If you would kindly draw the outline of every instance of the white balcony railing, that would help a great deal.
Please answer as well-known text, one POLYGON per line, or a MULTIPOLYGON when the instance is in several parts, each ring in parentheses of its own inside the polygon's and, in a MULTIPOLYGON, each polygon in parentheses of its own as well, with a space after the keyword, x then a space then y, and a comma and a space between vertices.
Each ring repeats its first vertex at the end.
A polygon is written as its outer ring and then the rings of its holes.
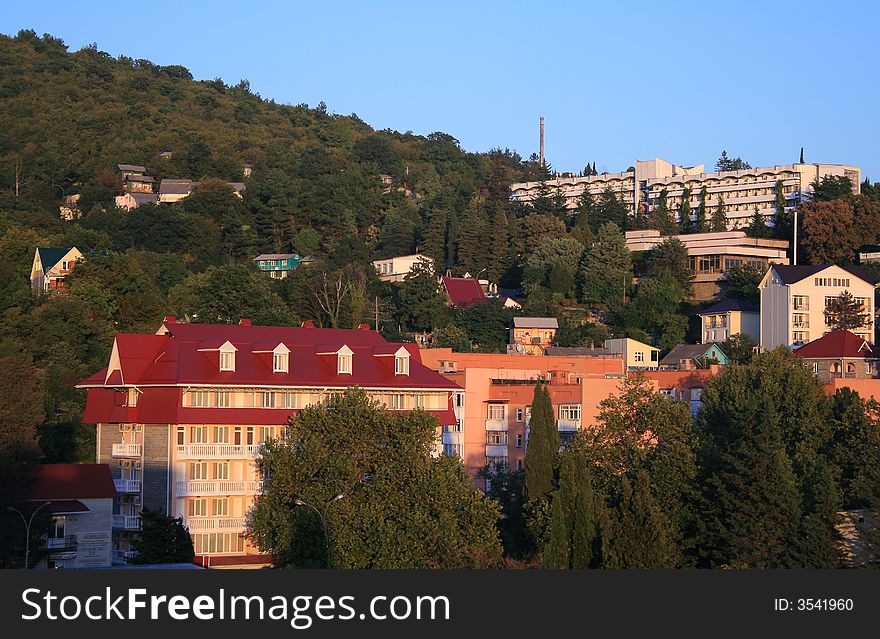
POLYGON ((140 457, 142 452, 142 444, 124 443, 112 445, 112 457, 140 457))
POLYGON ((486 419, 486 430, 507 430, 507 419, 486 419))
POLYGON ((186 518, 185 523, 191 532, 200 531, 211 531, 215 530, 226 531, 240 531, 245 529, 246 517, 221 518, 219 517, 211 517, 209 518, 186 518))
POLYGON ((257 457, 259 453, 260 445, 209 444, 186 444, 177 446, 177 456, 181 459, 251 459, 257 457))
POLYGON ((577 431, 580 427, 580 419, 559 419, 557 423, 558 430, 561 432, 568 432, 577 431))
POLYGON ((263 482, 259 480, 190 480, 176 482, 176 492, 177 496, 209 495, 249 495, 261 492, 263 482))
POLYGON ((130 516, 132 515, 120 515, 114 514, 113 517, 112 524, 114 528, 118 528, 126 530, 136 530, 140 528, 140 516, 138 515, 130 516))
POLYGON ((115 488, 118 493, 139 493, 141 489, 141 481, 132 479, 114 479, 115 488))
POLYGON ((137 552, 129 550, 115 550, 114 555, 115 559, 119 561, 125 561, 134 558, 137 554, 137 552))

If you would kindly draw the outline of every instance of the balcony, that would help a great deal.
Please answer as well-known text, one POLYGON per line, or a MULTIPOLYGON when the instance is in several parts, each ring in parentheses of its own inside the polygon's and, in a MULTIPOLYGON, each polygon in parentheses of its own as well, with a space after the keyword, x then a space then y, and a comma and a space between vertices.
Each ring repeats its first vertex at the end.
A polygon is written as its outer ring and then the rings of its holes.
POLYGON ((246 517, 239 517, 227 518, 213 517, 211 518, 185 518, 184 522, 190 532, 207 531, 243 531, 245 527, 246 521, 246 517))
POLYGON ((857 376, 856 372, 831 372, 830 375, 831 378, 838 379, 846 378, 853 379, 857 376))
POLYGON ((113 528, 128 530, 138 530, 140 527, 140 515, 120 515, 114 514, 113 517, 112 524, 113 528))
POLYGON ((77 547, 77 539, 76 535, 69 535, 59 538, 50 538, 46 539, 46 550, 53 552, 57 552, 75 550, 77 547))
POLYGON ((112 445, 112 457, 140 457, 142 454, 142 444, 124 443, 112 445))
POLYGON ((575 432, 580 429, 580 419, 559 419, 557 422, 557 427, 559 432, 575 432))
POLYGON ((229 495, 253 495, 261 492, 263 484, 262 480, 191 480, 187 481, 177 481, 176 486, 176 496, 229 495))
POLYGON ((251 459, 255 458, 259 455, 260 445, 209 444, 186 444, 177 446, 177 455, 178 459, 251 459))
POLYGON ((117 493, 140 493, 141 489, 141 481, 132 479, 114 479, 114 483, 117 493))
POLYGON ((130 559, 133 559, 137 554, 137 552, 129 550, 114 550, 114 557, 117 561, 124 562, 130 559))
POLYGON ((506 431, 508 427, 506 419, 493 419, 491 418, 486 420, 486 430, 499 430, 506 431))

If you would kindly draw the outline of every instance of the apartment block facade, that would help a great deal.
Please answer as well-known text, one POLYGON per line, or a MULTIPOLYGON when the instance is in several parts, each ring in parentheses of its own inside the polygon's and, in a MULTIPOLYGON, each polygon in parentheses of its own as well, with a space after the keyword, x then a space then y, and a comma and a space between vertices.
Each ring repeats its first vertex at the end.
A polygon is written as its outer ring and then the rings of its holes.
MULTIPOLYGON (((491 466, 518 469, 523 467, 529 432, 530 410, 536 384, 547 384, 562 445, 580 429, 593 427, 600 402, 616 392, 625 374, 622 356, 570 357, 468 353, 453 353, 451 349, 438 348, 422 350, 422 360, 426 366, 440 373, 461 388, 454 393, 454 408, 456 423, 445 426, 442 439, 445 453, 460 457, 473 478, 482 467, 491 466)), ((474 487, 485 488, 484 482, 475 479, 474 487)))
POLYGON ((97 461, 110 465, 118 495, 113 511, 114 547, 119 558, 131 556, 131 536, 140 528, 140 512, 146 507, 183 517, 192 535, 197 557, 211 559, 250 556, 256 564, 265 562, 244 537, 247 513, 264 485, 257 466, 262 443, 281 434, 289 419, 307 405, 319 404, 348 387, 360 386, 390 410, 424 409, 439 418, 437 454, 440 450, 440 429, 457 423, 451 404, 457 385, 421 364, 419 349, 410 344, 391 344, 366 326, 356 330, 251 326, 246 319, 239 325, 204 325, 179 323, 169 316, 155 335, 116 334, 108 366, 77 386, 88 390, 84 422, 97 424, 97 461))
MULTIPOLYGON (((776 182, 781 181, 787 209, 794 206, 802 199, 810 196, 812 182, 829 175, 847 177, 852 181, 854 192, 858 193, 861 177, 860 169, 854 166, 833 164, 793 164, 725 172, 706 172, 703 164, 691 167, 680 166, 658 158, 647 161, 636 161, 632 171, 584 177, 557 177, 545 182, 552 192, 559 190, 565 198, 569 208, 574 209, 582 193, 588 189, 596 198, 607 189, 611 189, 632 213, 640 206, 645 211, 653 211, 658 207, 662 192, 666 191, 667 206, 674 215, 679 211, 686 189, 690 189, 689 194, 691 209, 694 214, 700 203, 700 192, 705 185, 707 192, 707 205, 711 210, 723 199, 729 229, 745 228, 757 208, 769 220, 775 212, 776 182)), ((542 188, 542 182, 526 182, 511 184, 511 201, 527 204, 537 198, 542 188)))
POLYGON ((760 345, 762 350, 771 350, 779 346, 796 348, 819 338, 833 330, 828 324, 824 313, 826 308, 843 293, 847 292, 860 301, 867 318, 866 323, 852 332, 865 341, 872 341, 874 333, 874 320, 875 312, 874 295, 875 283, 865 272, 856 267, 845 267, 830 264, 821 266, 798 265, 794 266, 774 265, 770 267, 759 285, 761 298, 760 311, 760 345))

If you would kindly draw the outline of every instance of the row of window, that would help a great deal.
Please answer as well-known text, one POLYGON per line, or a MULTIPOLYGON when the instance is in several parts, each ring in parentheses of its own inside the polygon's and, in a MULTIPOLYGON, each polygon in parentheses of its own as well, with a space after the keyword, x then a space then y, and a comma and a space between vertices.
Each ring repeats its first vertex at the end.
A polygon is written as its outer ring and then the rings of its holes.
POLYGON ((209 499, 205 498, 187 499, 187 511, 188 517, 221 516, 229 516, 229 498, 223 497, 209 499))
POLYGON ((239 533, 201 533, 191 535, 193 542, 195 554, 239 553, 244 551, 244 543, 243 536, 239 533))
MULTIPOLYGON (((219 370, 222 372, 235 372, 235 352, 230 350, 221 350, 219 354, 219 370)), ((337 374, 352 374, 352 369, 353 353, 342 351, 337 354, 337 374)), ((289 373, 289 353, 277 352, 273 354, 273 373, 289 373)), ((395 356, 395 375, 409 375, 409 356, 395 356)))
MULTIPOLYGON (((196 390, 189 390, 183 394, 183 406, 194 408, 303 408, 309 405, 321 404, 328 395, 324 394, 292 391, 259 390, 255 391, 196 390)), ((374 394, 373 399, 385 404, 389 409, 398 410, 421 408, 428 410, 438 410, 444 408, 446 396, 438 394, 419 394, 389 393, 387 394, 374 394)))
MULTIPOLYGON (((581 404, 560 404, 558 407, 558 419, 565 420, 579 420, 581 417, 581 404)), ((489 404, 487 418, 491 420, 507 420, 507 404, 489 404)), ((515 408, 515 422, 522 422, 524 415, 526 420, 530 419, 531 413, 531 406, 526 406, 524 411, 522 408, 515 408)))
POLYGON ((238 446, 259 444, 275 437, 278 427, 274 426, 233 426, 216 426, 197 425, 188 427, 189 433, 188 442, 186 436, 187 426, 177 426, 176 441, 178 446, 183 446, 187 444, 232 444, 238 446))
POLYGON ((850 278, 844 278, 818 277, 814 279, 815 286, 820 287, 820 286, 827 287, 837 287, 850 288, 850 278))
POLYGON ((191 462, 187 464, 187 477, 189 481, 214 480, 230 480, 230 463, 225 461, 211 462, 200 462, 191 462))

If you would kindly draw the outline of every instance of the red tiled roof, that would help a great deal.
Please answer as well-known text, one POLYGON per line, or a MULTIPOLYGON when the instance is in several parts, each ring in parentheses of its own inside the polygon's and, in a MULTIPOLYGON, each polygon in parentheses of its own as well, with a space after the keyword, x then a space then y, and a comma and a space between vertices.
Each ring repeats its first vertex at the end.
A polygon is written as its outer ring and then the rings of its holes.
POLYGON ((836 330, 795 350, 794 355, 803 358, 815 359, 836 358, 874 359, 880 358, 880 351, 873 345, 847 330, 836 330))
POLYGON ((71 500, 101 498, 112 498, 116 496, 116 492, 109 466, 105 464, 47 464, 39 467, 38 475, 31 492, 31 500, 71 500))
POLYGON ((444 277, 443 280, 446 290, 452 304, 459 307, 471 305, 486 301, 486 296, 477 279, 469 278, 462 278, 444 277))

